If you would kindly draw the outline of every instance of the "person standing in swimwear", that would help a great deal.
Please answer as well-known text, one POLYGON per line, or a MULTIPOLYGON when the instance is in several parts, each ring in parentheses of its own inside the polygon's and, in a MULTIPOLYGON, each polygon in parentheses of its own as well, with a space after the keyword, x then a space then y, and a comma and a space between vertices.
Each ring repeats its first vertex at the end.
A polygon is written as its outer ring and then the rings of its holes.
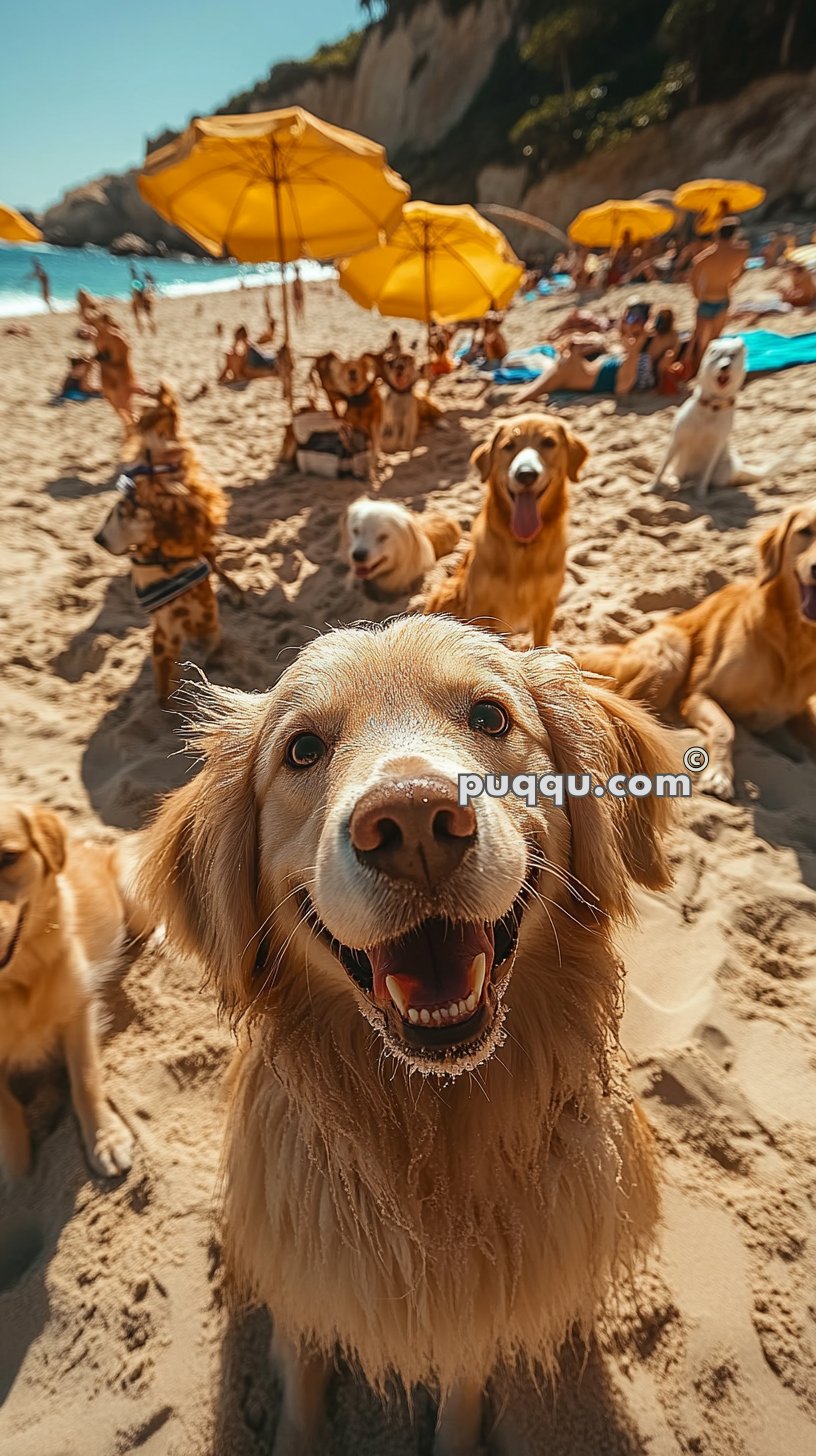
POLYGON ((33 265, 31 273, 26 276, 26 281, 38 281, 43 301, 49 311, 53 311, 53 305, 51 300, 50 287, 50 281, 47 273, 39 261, 35 261, 33 265))
POLYGON ((724 329, 731 302, 731 292, 745 269, 749 253, 749 242, 738 239, 739 220, 732 217, 725 217, 718 227, 716 241, 697 255, 691 272, 690 285, 697 302, 696 324, 691 349, 692 373, 696 375, 700 362, 708 344, 720 336, 724 329))

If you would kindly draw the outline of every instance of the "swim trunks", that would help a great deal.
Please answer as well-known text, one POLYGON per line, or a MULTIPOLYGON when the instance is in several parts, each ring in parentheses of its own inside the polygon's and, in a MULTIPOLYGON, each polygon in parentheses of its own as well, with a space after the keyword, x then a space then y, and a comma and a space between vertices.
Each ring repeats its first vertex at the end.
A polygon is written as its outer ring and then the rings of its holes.
POLYGON ((619 357, 611 356, 604 360, 594 382, 591 392, 599 394, 615 393, 616 380, 621 361, 619 357))
POLYGON ((698 318, 709 320, 715 319, 728 309, 729 305, 729 299, 714 301, 698 301, 697 312, 698 318))

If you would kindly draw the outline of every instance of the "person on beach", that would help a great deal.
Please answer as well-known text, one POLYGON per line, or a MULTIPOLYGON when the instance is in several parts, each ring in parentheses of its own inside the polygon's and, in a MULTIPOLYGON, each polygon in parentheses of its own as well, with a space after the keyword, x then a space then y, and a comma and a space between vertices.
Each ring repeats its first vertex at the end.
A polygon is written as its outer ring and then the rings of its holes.
POLYGON ((511 402, 516 408, 558 391, 623 396, 639 390, 654 389, 657 382, 657 370, 649 351, 652 337, 647 328, 649 305, 637 303, 630 306, 624 318, 621 353, 603 353, 588 359, 581 343, 569 343, 551 363, 544 373, 513 396, 511 402))
POLYGON ((715 243, 698 254, 691 270, 690 286, 697 301, 696 325, 691 348, 692 371, 695 375, 707 346, 722 334, 731 304, 731 293, 745 269, 750 249, 748 242, 738 238, 739 222, 737 218, 726 216, 719 224, 715 243))
POLYGON ((245 382, 260 378, 277 376, 279 372, 279 361, 276 355, 263 352, 259 345, 250 339, 246 326, 240 324, 235 331, 232 343, 226 353, 224 365, 218 378, 218 384, 245 382))
POLYGON ((94 398, 102 398, 102 391, 92 383, 92 375, 96 362, 94 358, 85 356, 75 356, 70 358, 69 369, 57 398, 61 400, 80 402, 94 398))
POLYGON ((38 260, 34 262, 31 273, 27 275, 25 281, 38 281, 43 301, 49 311, 53 311, 53 304, 51 299, 50 284, 49 276, 38 260))
POLYGON ((294 274, 291 287, 292 293, 292 300, 295 317, 298 321, 302 321, 305 313, 305 298, 303 285, 299 269, 299 264, 295 261, 294 268, 294 274))

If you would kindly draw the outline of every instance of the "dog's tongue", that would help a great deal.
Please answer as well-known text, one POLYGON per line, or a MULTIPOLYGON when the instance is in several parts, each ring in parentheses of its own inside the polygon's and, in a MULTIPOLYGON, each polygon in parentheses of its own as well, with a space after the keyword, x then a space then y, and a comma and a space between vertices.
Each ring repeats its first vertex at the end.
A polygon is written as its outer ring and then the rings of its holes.
POLYGON ((437 1007, 466 1000, 473 987, 472 967, 477 956, 484 955, 486 974, 491 970, 494 951, 492 928, 480 922, 453 923, 440 919, 433 919, 422 923, 415 931, 400 939, 381 943, 367 951, 373 974, 375 999, 383 1005, 390 1000, 385 978, 393 978, 408 1005, 417 1009, 437 1007))
POLYGON ((802 602, 802 611, 804 616, 812 622, 816 622, 816 583, 812 583, 807 586, 801 586, 802 602))
POLYGON ((528 541, 534 538, 539 532, 541 523, 539 518, 537 501, 531 492, 525 490, 519 493, 514 499, 511 520, 511 531, 516 538, 521 541, 528 541))

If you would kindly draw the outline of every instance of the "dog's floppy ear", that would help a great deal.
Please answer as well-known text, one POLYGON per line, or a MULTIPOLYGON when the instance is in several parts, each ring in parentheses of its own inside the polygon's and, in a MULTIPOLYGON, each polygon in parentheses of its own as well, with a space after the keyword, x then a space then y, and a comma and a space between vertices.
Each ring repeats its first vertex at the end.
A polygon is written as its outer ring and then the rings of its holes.
POLYGON ((487 481, 490 471, 492 451, 499 432, 497 430, 491 438, 480 443, 471 454, 469 463, 477 468, 482 481, 487 481))
POLYGON ((594 787, 607 784, 615 774, 655 776, 675 772, 678 754, 669 732, 660 728, 644 708, 583 677, 575 663, 564 655, 545 648, 524 654, 528 684, 553 747, 557 773, 591 778, 591 788, 584 797, 565 797, 564 808, 571 824, 571 869, 576 881, 575 892, 600 912, 615 919, 632 915, 631 885, 633 881, 652 889, 664 888, 672 878, 662 838, 673 818, 674 801, 651 794, 641 797, 596 796, 594 787))
POLYGON ((253 1000, 255 967, 264 960, 264 915, 259 904, 258 808, 254 779, 261 730, 268 708, 262 697, 207 685, 197 704, 205 720, 194 736, 205 760, 197 776, 166 799, 140 841, 136 888, 139 899, 157 923, 163 923, 170 941, 199 960, 217 990, 221 1007, 237 1019, 253 1000))
POLYGON ((589 448, 580 437, 574 435, 570 429, 563 426, 568 460, 567 473, 570 480, 577 481, 582 467, 589 455, 589 448))
POLYGON ((760 537, 758 543, 758 551, 760 563, 758 578, 760 585, 768 584, 780 573, 783 565, 786 546, 792 528, 795 510, 791 510, 775 525, 765 530, 760 537))
POLYGON ((59 873, 64 867, 67 855, 67 834, 64 826, 58 815, 49 809, 39 806, 35 806, 25 814, 32 843, 43 859, 49 871, 54 874, 59 873))

